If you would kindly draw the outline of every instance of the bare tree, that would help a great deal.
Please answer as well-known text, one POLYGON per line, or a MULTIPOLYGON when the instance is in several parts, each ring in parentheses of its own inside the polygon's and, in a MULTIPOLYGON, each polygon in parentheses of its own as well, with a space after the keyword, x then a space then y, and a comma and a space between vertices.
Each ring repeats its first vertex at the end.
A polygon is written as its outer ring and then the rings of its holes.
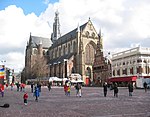
POLYGON ((34 76, 34 77, 39 79, 39 80, 44 77, 48 76, 48 70, 47 59, 43 56, 37 56, 36 61, 35 59, 35 63, 32 68, 32 76, 34 76))

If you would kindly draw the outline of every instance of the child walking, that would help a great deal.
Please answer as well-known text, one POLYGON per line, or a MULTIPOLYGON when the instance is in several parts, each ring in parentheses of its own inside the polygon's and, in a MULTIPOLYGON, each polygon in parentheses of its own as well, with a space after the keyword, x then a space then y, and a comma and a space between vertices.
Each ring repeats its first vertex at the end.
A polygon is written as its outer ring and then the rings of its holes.
POLYGON ((24 104, 27 105, 28 94, 25 92, 23 97, 24 101, 24 104))

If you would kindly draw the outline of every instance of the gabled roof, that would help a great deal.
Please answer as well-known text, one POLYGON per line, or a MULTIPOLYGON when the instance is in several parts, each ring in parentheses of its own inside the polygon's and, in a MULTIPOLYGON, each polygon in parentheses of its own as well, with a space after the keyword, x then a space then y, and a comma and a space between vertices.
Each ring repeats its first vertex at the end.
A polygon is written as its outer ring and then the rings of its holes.
MULTIPOLYGON (((54 48, 61 44, 63 44, 67 42, 69 40, 71 40, 75 38, 77 33, 78 28, 75 29, 66 34, 62 36, 54 43, 53 44, 51 47, 52 48, 54 48)), ((80 29, 81 31, 84 30, 84 29, 86 26, 88 22, 86 22, 86 23, 80 26, 80 29)))
POLYGON ((64 59, 69 59, 73 56, 75 55, 72 53, 69 54, 63 56, 61 56, 57 58, 50 60, 50 64, 53 64, 59 62, 61 63, 64 62, 64 59))
POLYGON ((35 47, 36 49, 37 45, 42 44, 43 49, 44 48, 48 48, 52 45, 52 41, 48 38, 39 37, 35 36, 31 36, 30 38, 32 42, 32 47, 35 47))

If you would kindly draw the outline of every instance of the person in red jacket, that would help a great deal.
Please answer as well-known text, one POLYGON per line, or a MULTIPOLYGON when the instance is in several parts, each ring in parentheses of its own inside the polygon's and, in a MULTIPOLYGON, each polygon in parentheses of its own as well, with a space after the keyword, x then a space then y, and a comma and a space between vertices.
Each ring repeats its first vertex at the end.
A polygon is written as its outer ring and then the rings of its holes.
POLYGON ((27 105, 28 94, 25 92, 23 97, 24 101, 24 104, 27 105))
POLYGON ((64 88, 64 90, 66 97, 68 94, 67 95, 68 87, 65 83, 64 88))

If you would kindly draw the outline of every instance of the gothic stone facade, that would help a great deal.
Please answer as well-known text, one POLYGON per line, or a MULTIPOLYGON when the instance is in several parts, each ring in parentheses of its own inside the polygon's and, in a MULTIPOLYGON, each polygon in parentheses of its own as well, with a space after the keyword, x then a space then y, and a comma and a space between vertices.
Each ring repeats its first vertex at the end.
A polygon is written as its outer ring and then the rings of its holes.
POLYGON ((108 78, 111 77, 111 61, 108 56, 105 56, 104 58, 103 50, 103 46, 101 32, 100 32, 98 36, 100 37, 98 38, 99 40, 97 43, 97 47, 94 61, 93 70, 94 78, 93 80, 95 85, 100 86, 102 86, 104 82, 107 82, 108 78))
POLYGON ((90 78, 91 81, 93 81, 93 68, 94 58, 96 50, 96 47, 98 39, 98 35, 90 19, 89 20, 89 21, 81 26, 78 26, 77 28, 70 32, 64 35, 57 39, 49 49, 49 58, 50 72, 50 76, 55 76, 63 78, 66 77, 70 77, 68 76, 72 73, 79 73, 82 77, 84 81, 85 82, 86 82, 86 78, 90 78))
MULTIPOLYGON (((35 77, 35 74, 32 73, 34 73, 33 70, 34 70, 33 68, 36 63, 37 65, 37 59, 38 61, 39 57, 43 57, 44 61, 47 61, 47 53, 48 49, 51 45, 52 43, 50 39, 41 37, 33 36, 30 34, 29 42, 27 43, 25 57, 25 67, 24 72, 25 76, 24 74, 25 79, 30 79, 35 77)), ((47 75, 49 71, 47 68, 47 75)))
POLYGON ((38 57, 40 55, 48 58, 47 61, 47 66, 50 68, 47 71, 48 75, 46 76, 64 78, 68 77, 73 73, 77 73, 81 75, 82 76, 82 80, 86 83, 88 80, 88 83, 93 82, 97 82, 96 78, 98 77, 103 78, 103 71, 105 71, 106 71, 106 69, 102 70, 102 71, 97 69, 96 68, 98 62, 96 61, 101 61, 103 62, 99 62, 103 64, 104 60, 99 57, 100 55, 103 58, 103 54, 98 55, 97 49, 98 47, 98 41, 100 44, 100 37, 97 33, 90 19, 86 23, 82 25, 77 27, 77 28, 62 36, 60 35, 60 31, 59 16, 58 18, 59 13, 57 12, 56 11, 55 15, 53 27, 53 32, 51 36, 51 40, 47 38, 38 37, 32 36, 30 35, 29 43, 28 43, 26 48, 25 67, 25 74, 27 79, 32 77, 33 65, 35 65, 38 57), (93 69, 94 66, 94 71, 93 69))

